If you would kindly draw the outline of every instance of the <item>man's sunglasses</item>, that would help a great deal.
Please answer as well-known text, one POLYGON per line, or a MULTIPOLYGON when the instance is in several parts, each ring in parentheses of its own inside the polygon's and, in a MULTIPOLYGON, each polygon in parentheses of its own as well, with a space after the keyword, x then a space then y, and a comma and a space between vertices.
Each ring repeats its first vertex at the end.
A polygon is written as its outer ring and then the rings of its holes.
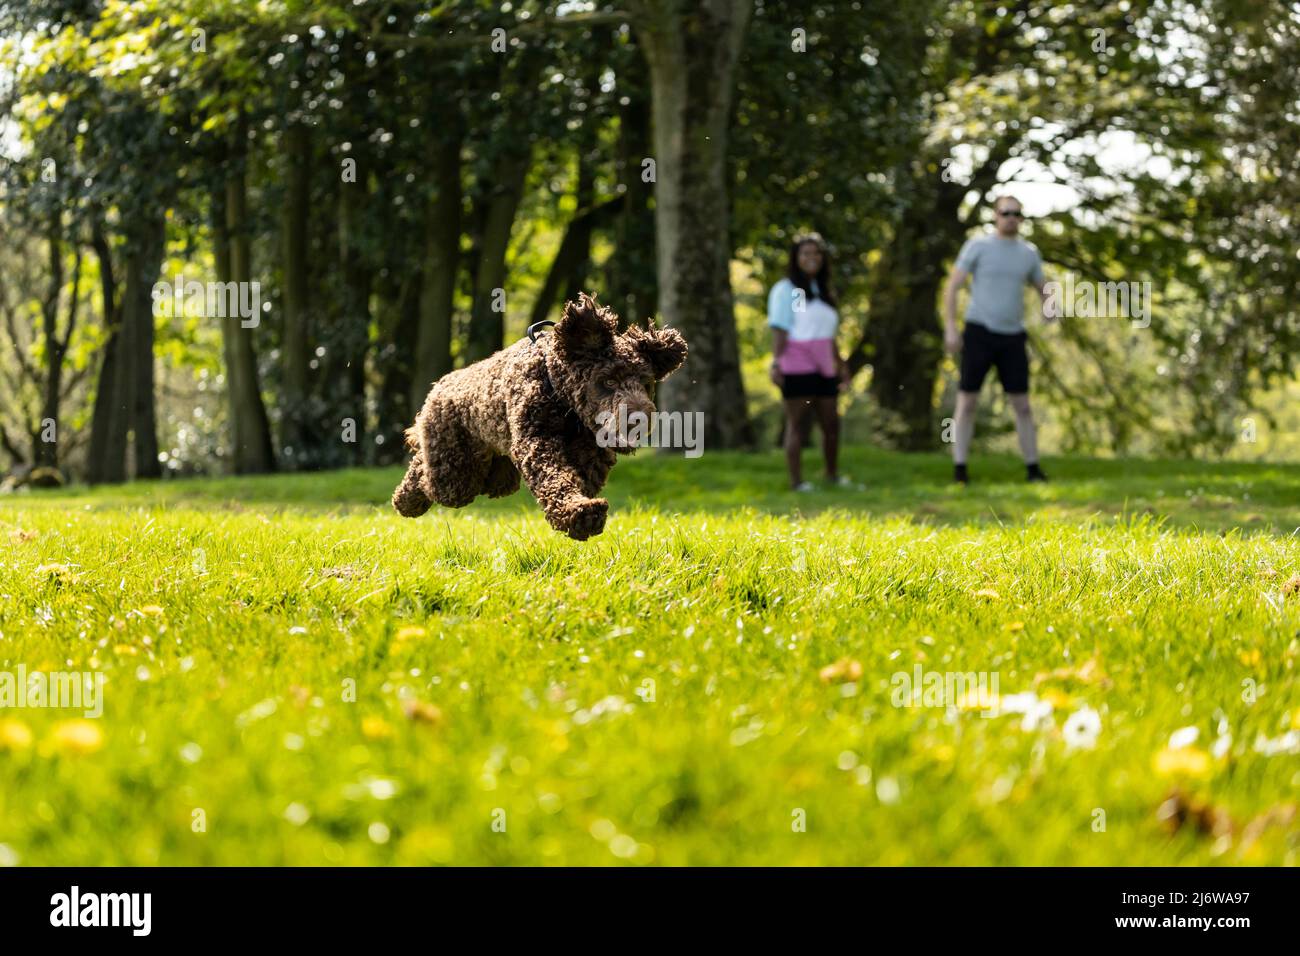
POLYGON ((1022 211, 1018 210, 998 210, 997 213, 999 216, 1019 218, 1020 219, 1024 219, 1024 215, 1022 211))

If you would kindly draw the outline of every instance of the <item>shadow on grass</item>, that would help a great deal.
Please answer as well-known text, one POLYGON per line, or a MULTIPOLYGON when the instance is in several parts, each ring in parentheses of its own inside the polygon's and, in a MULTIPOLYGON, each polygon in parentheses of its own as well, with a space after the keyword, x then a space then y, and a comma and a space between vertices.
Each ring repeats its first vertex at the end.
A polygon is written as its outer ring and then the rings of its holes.
MULTIPOLYGON (((1081 520, 1089 517, 1160 516, 1171 528, 1300 534, 1300 465, 1129 459, 1056 458, 1043 460, 1052 481, 1045 485, 1027 485, 1019 460, 1005 456, 984 456, 972 461, 972 484, 965 488, 952 484, 950 459, 940 454, 902 454, 869 449, 847 451, 843 468, 860 488, 828 488, 799 494, 789 491, 780 452, 746 453, 714 452, 695 459, 645 453, 620 460, 605 491, 615 510, 638 506, 670 513, 721 512, 748 509, 768 514, 811 515, 828 510, 945 524, 1021 523, 1037 515, 1050 520, 1081 520)), ((98 508, 167 507, 287 509, 330 512, 381 509, 388 512, 388 499, 404 470, 396 467, 249 477, 231 477, 140 482, 116 487, 74 488, 0 497, 0 506, 25 504, 98 508)), ((522 514, 537 508, 527 490, 503 500, 481 499, 470 508, 476 514, 522 514)), ((808 454, 804 465, 816 466, 815 456, 808 454)))

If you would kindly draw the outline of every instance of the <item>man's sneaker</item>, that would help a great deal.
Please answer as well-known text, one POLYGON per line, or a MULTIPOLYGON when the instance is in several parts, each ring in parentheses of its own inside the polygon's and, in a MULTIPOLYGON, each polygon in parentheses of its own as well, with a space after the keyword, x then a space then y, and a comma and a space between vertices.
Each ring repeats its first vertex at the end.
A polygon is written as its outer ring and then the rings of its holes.
POLYGON ((806 480, 801 482, 792 489, 796 492, 805 493, 816 491, 816 486, 812 483, 806 480))
POLYGON ((954 482, 964 485, 968 484, 969 478, 966 464, 954 464, 954 482))
POLYGON ((1027 465, 1027 476, 1026 480, 1029 482, 1047 482, 1048 478, 1037 463, 1027 465))
POLYGON ((839 475, 834 478, 829 478, 828 482, 832 487, 845 488, 861 488, 857 485, 847 476, 843 475, 839 475))

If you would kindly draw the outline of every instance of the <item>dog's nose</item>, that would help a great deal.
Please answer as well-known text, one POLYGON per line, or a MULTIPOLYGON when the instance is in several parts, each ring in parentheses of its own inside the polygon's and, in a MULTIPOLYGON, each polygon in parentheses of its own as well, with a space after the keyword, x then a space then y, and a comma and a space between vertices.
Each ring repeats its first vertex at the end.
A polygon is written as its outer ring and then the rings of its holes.
POLYGON ((620 448, 635 448, 649 443, 651 428, 654 420, 655 408, 654 403, 643 401, 623 403, 623 416, 616 418, 617 426, 616 439, 620 448))

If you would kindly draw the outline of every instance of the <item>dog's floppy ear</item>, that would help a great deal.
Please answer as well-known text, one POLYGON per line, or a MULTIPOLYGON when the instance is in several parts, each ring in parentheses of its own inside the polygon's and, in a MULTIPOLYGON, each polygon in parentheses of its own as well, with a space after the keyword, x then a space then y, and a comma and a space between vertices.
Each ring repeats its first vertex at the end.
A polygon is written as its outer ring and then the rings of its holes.
POLYGON ((670 328, 652 328, 647 331, 634 326, 624 333, 630 337, 635 348, 644 361, 650 366, 656 380, 662 380, 680 367, 687 356, 688 350, 685 340, 677 330, 670 328))
POLYGON ((573 356, 589 355, 608 350, 612 346, 618 323, 612 310, 598 306, 594 298, 585 293, 580 293, 576 302, 571 300, 565 304, 561 318, 555 327, 556 344, 561 351, 573 356))

